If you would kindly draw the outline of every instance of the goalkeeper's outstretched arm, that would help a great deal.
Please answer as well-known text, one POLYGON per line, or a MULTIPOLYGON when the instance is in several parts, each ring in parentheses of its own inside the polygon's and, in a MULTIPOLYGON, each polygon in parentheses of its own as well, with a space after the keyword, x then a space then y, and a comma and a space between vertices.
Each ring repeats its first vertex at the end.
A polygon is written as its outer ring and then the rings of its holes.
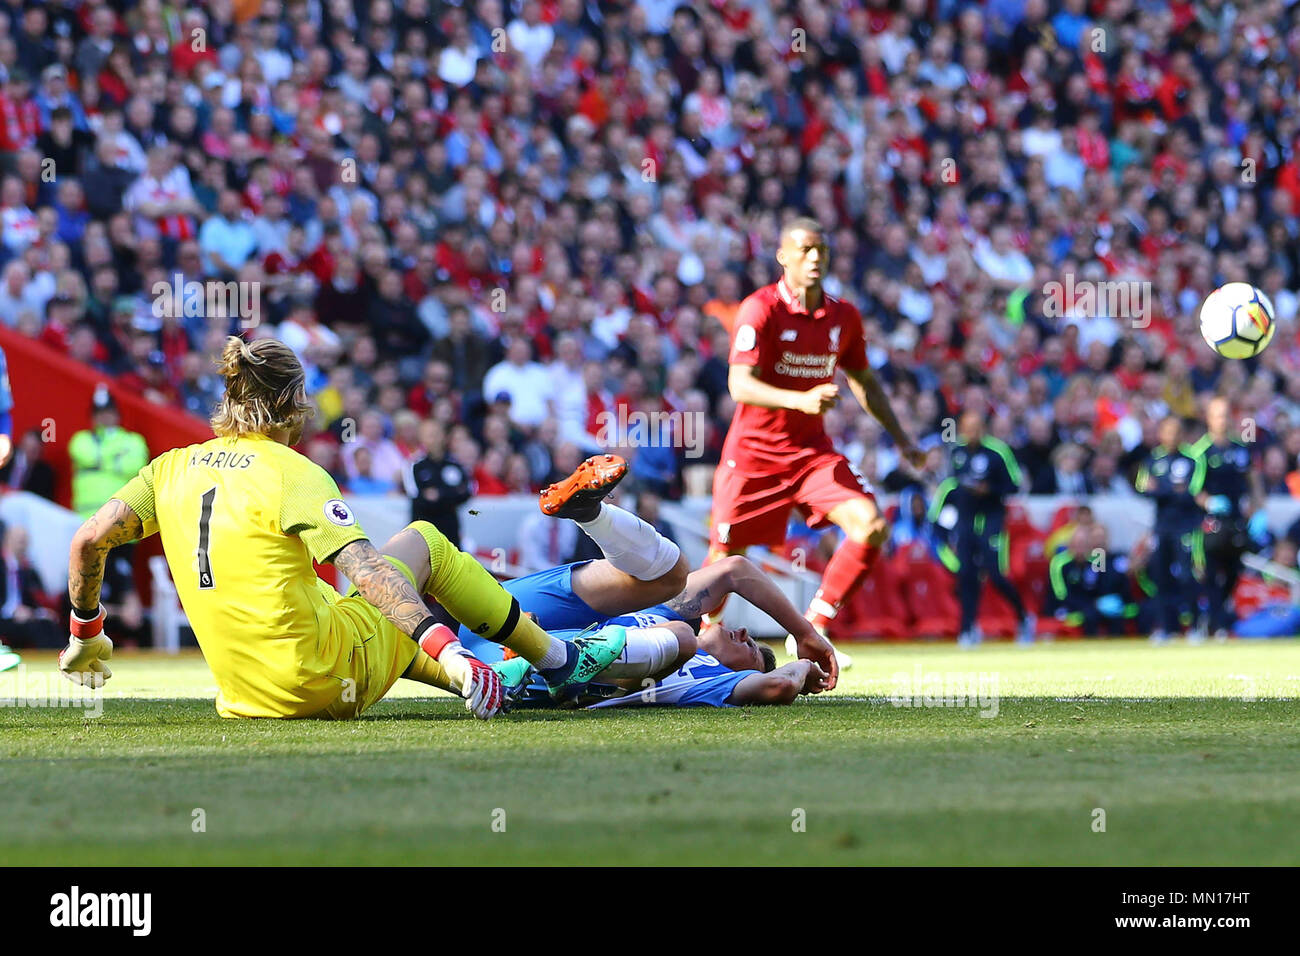
POLYGON ((87 686, 100 687, 113 674, 107 662, 112 656, 112 641, 102 633, 104 612, 100 605, 101 591, 107 554, 113 548, 145 536, 144 524, 134 508, 115 497, 101 507, 75 534, 70 548, 69 569, 69 594, 72 605, 69 644, 59 655, 59 669, 70 681, 87 686))
POLYGON ((106 557, 113 548, 144 537, 143 523, 134 510, 123 501, 115 498, 110 500, 85 522, 75 534, 70 548, 69 567, 69 595, 74 612, 86 621, 98 615, 106 557))

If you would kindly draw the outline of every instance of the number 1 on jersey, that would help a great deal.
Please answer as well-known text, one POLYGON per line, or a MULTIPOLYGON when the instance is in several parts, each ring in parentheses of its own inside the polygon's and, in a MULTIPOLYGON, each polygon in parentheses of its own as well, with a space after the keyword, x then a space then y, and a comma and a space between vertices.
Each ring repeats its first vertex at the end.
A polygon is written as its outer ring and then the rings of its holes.
POLYGON ((203 494, 201 501, 201 510, 199 528, 198 546, 196 551, 199 579, 198 584, 199 590, 209 590, 215 587, 210 563, 209 550, 210 521, 217 488, 213 487, 203 494))

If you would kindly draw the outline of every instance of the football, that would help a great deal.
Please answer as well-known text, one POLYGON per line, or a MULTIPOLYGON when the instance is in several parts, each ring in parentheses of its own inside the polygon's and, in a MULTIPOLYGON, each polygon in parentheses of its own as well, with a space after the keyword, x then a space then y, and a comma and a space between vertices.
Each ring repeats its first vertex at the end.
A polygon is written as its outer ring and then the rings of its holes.
POLYGON ((1231 359, 1246 359, 1258 354, 1268 345, 1274 335, 1274 311, 1272 303, 1262 291, 1246 282, 1230 282, 1216 289, 1208 295, 1202 304, 1200 312, 1200 328, 1205 341, 1222 356, 1231 359))

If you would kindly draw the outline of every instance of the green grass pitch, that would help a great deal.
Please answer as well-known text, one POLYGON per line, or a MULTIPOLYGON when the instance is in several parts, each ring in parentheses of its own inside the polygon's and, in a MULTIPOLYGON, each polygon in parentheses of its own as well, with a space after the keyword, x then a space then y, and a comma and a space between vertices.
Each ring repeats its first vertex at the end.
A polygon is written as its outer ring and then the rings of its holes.
POLYGON ((14 707, 15 685, 44 686, 53 655, 28 655, 23 670, 0 678, 0 851, 1 864, 505 864, 509 863, 774 864, 1297 864, 1300 854, 1300 642, 1278 641, 1151 647, 1142 641, 1051 643, 1027 648, 995 643, 966 653, 948 645, 860 646, 839 691, 786 708, 518 714, 481 724, 448 697, 416 697, 423 688, 401 682, 396 694, 355 723, 224 721, 214 715, 212 677, 199 657, 120 653, 97 719, 75 709, 14 707), (974 691, 974 706, 930 706, 946 702, 974 691), (922 706, 896 706, 899 694, 922 706))

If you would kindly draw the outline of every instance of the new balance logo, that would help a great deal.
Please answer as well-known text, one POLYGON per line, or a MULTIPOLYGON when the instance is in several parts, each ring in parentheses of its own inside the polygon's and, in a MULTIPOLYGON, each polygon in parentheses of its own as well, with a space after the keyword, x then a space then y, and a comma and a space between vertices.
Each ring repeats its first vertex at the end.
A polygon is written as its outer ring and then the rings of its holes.
POLYGON ((796 340, 798 335, 797 330, 789 329, 782 331, 780 335, 780 341, 787 342, 792 342, 796 340))

